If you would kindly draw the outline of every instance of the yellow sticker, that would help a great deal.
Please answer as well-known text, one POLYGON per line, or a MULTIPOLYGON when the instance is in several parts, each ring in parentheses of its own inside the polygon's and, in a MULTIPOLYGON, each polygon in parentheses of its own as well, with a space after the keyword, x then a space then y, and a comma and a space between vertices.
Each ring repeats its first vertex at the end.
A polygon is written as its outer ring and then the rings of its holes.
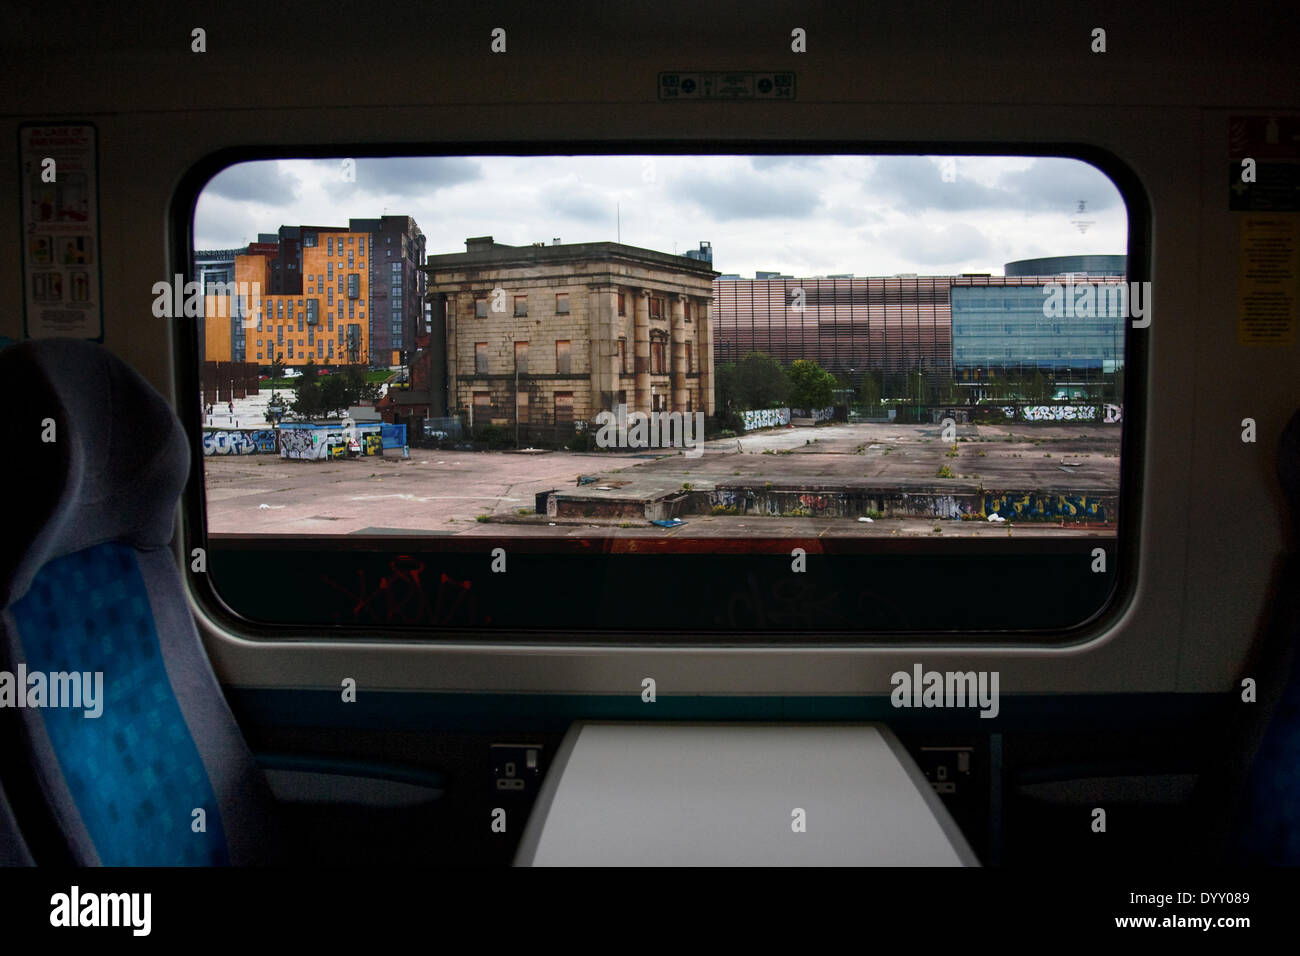
POLYGON ((1244 215, 1240 217, 1240 249, 1238 340, 1241 345, 1290 346, 1294 344, 1300 303, 1300 219, 1292 214, 1244 215))

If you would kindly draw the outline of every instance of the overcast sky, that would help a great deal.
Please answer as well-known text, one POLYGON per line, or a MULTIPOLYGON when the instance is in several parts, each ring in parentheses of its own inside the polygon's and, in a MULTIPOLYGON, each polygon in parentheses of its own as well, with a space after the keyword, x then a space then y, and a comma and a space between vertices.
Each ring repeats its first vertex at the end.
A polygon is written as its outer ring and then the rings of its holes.
POLYGON ((265 161, 231 166, 210 181, 198 201, 194 231, 196 249, 236 248, 284 225, 346 226, 349 219, 402 213, 413 217, 426 237, 427 254, 464 252, 467 237, 491 235, 499 242, 517 246, 559 238, 566 243, 618 240, 634 246, 677 254, 711 241, 716 271, 752 277, 757 269, 802 277, 839 273, 856 275, 1002 273, 1005 261, 1043 256, 1126 253, 1127 214, 1118 189, 1100 170, 1075 159, 954 157, 952 182, 945 181, 945 158, 916 156, 552 156, 548 157, 364 158, 355 160, 355 182, 345 181, 342 160, 265 161), (1092 222, 1083 233, 1073 220, 1092 222))

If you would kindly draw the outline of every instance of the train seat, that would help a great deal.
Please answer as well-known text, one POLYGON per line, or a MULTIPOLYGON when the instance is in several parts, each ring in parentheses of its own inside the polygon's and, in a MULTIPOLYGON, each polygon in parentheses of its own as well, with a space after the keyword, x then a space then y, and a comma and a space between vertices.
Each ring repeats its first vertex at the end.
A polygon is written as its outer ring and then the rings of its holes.
POLYGON ((1284 672, 1289 659, 1290 675, 1270 709, 1261 693, 1261 702, 1267 710, 1267 722, 1245 782, 1245 791, 1238 806, 1239 862, 1260 865, 1300 865, 1300 411, 1296 412, 1284 430, 1279 445, 1277 473, 1291 513, 1293 549, 1281 567, 1277 587, 1278 600, 1271 613, 1275 648, 1268 659, 1269 671, 1284 672))
MULTIPOLYGON (((44 339, 15 345, 0 352, 0 385, 18 439, 25 497, 8 511, 0 562, 0 775, 25 843, 35 860, 83 865, 240 865, 277 862, 279 854, 272 795, 228 707, 196 631, 170 547, 178 498, 189 474, 191 452, 185 432, 167 402, 137 373, 103 347, 73 339, 44 339)), ((24 848, 11 835, 9 853, 21 862, 24 848)))

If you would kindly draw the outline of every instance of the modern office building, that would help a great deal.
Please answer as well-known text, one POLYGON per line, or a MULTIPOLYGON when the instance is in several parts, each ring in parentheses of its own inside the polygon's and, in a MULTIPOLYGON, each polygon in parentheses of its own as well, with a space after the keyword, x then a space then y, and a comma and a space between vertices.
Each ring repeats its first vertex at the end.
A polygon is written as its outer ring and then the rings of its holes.
POLYGON ((954 381, 979 398, 991 382, 1011 375, 1042 374, 1063 388, 1095 389, 1102 376, 1123 366, 1123 317, 1109 315, 1050 317, 1044 314, 1044 287, 1051 283, 1116 284, 1123 280, 1124 256, 1071 256, 1006 264, 1007 276, 984 275, 733 279, 722 275, 714 280, 716 363, 734 362, 755 351, 771 354, 786 366, 798 359, 811 359, 857 386, 868 371, 881 375, 886 394, 900 394, 910 376, 920 373, 930 387, 943 388, 954 381), (1026 262, 1052 271, 1017 274, 1026 262))
POLYGON ((713 261, 713 254, 710 242, 705 241, 701 241, 697 250, 687 250, 683 255, 687 258, 706 263, 711 266, 713 261))
POLYGON ((1126 255, 1076 255, 1019 260, 1006 263, 1004 267, 1004 276, 1059 276, 1069 274, 1092 277, 1121 277, 1126 275, 1126 255))
POLYGON ((465 252, 429 256, 426 263, 434 339, 444 336, 447 415, 463 415, 474 424, 553 426, 592 420, 597 413, 624 405, 628 411, 713 411, 712 269, 699 260, 610 242, 513 247, 484 237, 467 239, 465 252))
POLYGON ((425 259, 425 237, 413 218, 407 216, 385 215, 374 219, 350 219, 349 226, 352 232, 368 232, 374 252, 369 261, 369 337, 371 364, 395 366, 402 364, 402 353, 414 351, 416 335, 424 332, 423 308, 426 276, 419 270, 425 259))
POLYGON ((1061 277, 1024 276, 980 281, 959 277, 952 280, 950 295, 954 382, 975 398, 983 397, 995 382, 1013 379, 1023 382, 1038 374, 1053 387, 1053 393, 1073 397, 1099 397, 1104 378, 1123 367, 1125 315, 1117 305, 1126 286, 1122 277, 1079 277, 1065 283, 1061 277), (1061 308, 1055 310, 1051 294, 1059 288, 1061 308))

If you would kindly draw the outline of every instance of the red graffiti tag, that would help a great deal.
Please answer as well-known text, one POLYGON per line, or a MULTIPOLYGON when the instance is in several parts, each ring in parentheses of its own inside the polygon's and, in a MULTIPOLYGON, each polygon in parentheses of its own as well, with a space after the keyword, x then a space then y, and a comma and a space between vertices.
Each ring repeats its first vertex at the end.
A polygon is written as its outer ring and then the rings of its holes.
MULTIPOLYGON (((477 623, 477 603, 470 580, 460 581, 444 573, 439 574, 437 587, 432 597, 426 592, 423 576, 425 563, 406 555, 399 555, 390 562, 386 573, 382 574, 373 587, 369 586, 366 571, 357 569, 357 587, 352 589, 342 586, 326 575, 322 575, 322 582, 344 595, 351 602, 350 617, 355 621, 367 620, 374 623, 447 625, 454 623, 465 625, 477 623)), ((491 624, 491 616, 486 616, 481 623, 491 624)), ((341 611, 335 615, 336 619, 343 616, 341 611)))

